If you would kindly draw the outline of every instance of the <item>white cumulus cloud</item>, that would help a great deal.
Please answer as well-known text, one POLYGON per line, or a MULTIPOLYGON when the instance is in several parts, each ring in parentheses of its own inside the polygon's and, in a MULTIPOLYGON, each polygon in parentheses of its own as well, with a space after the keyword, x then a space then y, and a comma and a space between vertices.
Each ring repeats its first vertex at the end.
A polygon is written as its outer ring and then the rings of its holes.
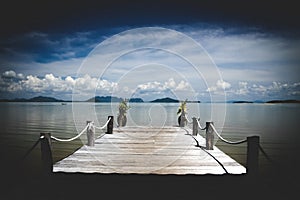
POLYGON ((190 93, 191 91, 191 87, 189 83, 183 80, 181 80, 176 82, 173 78, 169 78, 167 81, 163 82, 154 81, 141 84, 140 83, 137 87, 137 91, 134 93, 139 97, 141 97, 146 99, 150 99, 165 97, 180 98, 182 93, 190 93))
POLYGON ((99 91, 100 92, 110 92, 117 87, 117 83, 106 81, 108 80, 102 80, 86 75, 82 77, 75 78, 68 76, 64 78, 59 76, 55 76, 52 74, 47 74, 43 77, 33 76, 35 75, 30 75, 23 77, 19 74, 17 74, 13 71, 4 72, 0 78, 0 91, 13 92, 21 91, 26 92, 34 93, 53 94, 70 94, 74 91, 78 93, 83 93, 99 91), (21 77, 24 79, 18 79, 12 80, 12 78, 17 78, 21 77))
POLYGON ((254 100, 257 99, 275 99, 280 98, 278 99, 285 98, 297 98, 297 94, 299 97, 300 91, 300 84, 299 82, 293 83, 286 83, 278 82, 274 81, 268 84, 263 84, 251 83, 244 81, 240 81, 236 86, 232 87, 228 93, 234 98, 245 98, 254 100))
POLYGON ((16 73, 14 71, 10 70, 11 71, 7 71, 3 73, 3 77, 8 78, 15 78, 16 77, 16 73))
POLYGON ((205 91, 210 92, 217 92, 215 93, 226 90, 230 88, 231 88, 231 84, 230 83, 223 80, 218 80, 215 85, 212 86, 206 89, 208 90, 205 91))

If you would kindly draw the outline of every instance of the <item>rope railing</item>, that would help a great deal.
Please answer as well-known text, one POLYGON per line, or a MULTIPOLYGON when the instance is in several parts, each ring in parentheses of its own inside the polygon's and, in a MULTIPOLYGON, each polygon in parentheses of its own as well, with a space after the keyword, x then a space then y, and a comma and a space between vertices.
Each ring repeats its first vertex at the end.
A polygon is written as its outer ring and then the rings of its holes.
POLYGON ((99 127, 98 127, 94 125, 95 128, 99 130, 101 130, 107 127, 108 123, 110 122, 111 118, 109 118, 105 124, 103 126, 99 127))
POLYGON ((200 145, 198 140, 192 135, 194 134, 190 134, 188 130, 184 128, 183 128, 187 133, 189 135, 194 139, 197 144, 196 147, 198 147, 214 159, 222 168, 225 172, 227 174, 229 174, 224 165, 213 155, 205 149, 206 148, 200 145))
MULTIPOLYGON (((52 136, 51 135, 51 139, 56 140, 54 141, 65 142, 69 142, 74 140, 80 137, 85 131, 90 130, 93 128, 101 130, 105 128, 106 126, 107 128, 108 123, 109 123, 111 119, 110 117, 102 127, 98 127, 93 124, 93 122, 89 122, 86 126, 77 136, 67 139, 63 139, 52 136)), ((101 134, 100 136, 102 136, 101 134)))
POLYGON ((27 151, 22 158, 23 161, 32 151, 35 147, 39 144, 40 140, 44 138, 44 136, 40 136, 30 149, 27 150, 27 151))
POLYGON ((232 145, 236 144, 240 144, 246 142, 247 142, 247 138, 242 140, 236 141, 232 142, 234 141, 230 141, 225 139, 219 134, 215 128, 212 123, 210 123, 210 127, 213 129, 214 133, 216 133, 217 136, 224 142, 230 144, 234 144, 232 145))
MULTIPOLYGON (((210 127, 211 126, 213 130, 216 134, 222 141, 226 143, 236 145, 234 144, 239 144, 247 142, 247 138, 242 140, 236 141, 235 142, 224 139, 217 131, 213 125, 213 124, 210 123, 210 127)), ((263 146, 259 145, 259 149, 260 151, 265 157, 268 161, 272 162, 272 160, 262 147, 263 146)))
POLYGON ((56 140, 54 141, 65 142, 69 142, 74 140, 78 138, 89 128, 90 128, 91 124, 90 126, 91 123, 88 123, 84 129, 76 136, 72 138, 67 139, 63 139, 52 136, 51 135, 51 139, 56 140))
POLYGON ((192 125, 193 121, 188 119, 188 115, 186 113, 185 118, 190 125, 191 123, 192 125))
MULTIPOLYGON (((198 147, 199 147, 207 153, 210 154, 209 150, 213 150, 214 142, 214 135, 217 135, 220 140, 228 144, 230 144, 234 145, 243 143, 247 142, 247 173, 253 175, 257 175, 258 173, 258 163, 259 151, 266 157, 268 161, 273 162, 264 150, 259 143, 259 136, 250 136, 244 139, 237 141, 232 141, 225 139, 220 135, 216 129, 213 124, 213 122, 206 122, 206 126, 203 128, 200 124, 199 120, 201 120, 194 117, 193 120, 193 132, 192 136, 196 142, 198 147), (202 130, 206 130, 206 137, 205 135, 206 142, 206 147, 200 146, 198 141, 195 137, 198 133, 198 127, 202 130)), ((211 155, 222 167, 226 173, 228 173, 223 164, 214 157, 211 155)))
POLYGON ((196 119, 198 126, 201 130, 205 130, 207 128, 205 127, 203 128, 200 123, 199 120, 201 119, 197 118, 199 119, 196 119))
MULTIPOLYGON (((211 140, 209 135, 213 135, 214 133, 224 142, 230 144, 240 144, 246 142, 248 143, 247 152, 247 170, 250 169, 250 173, 255 173, 258 167, 258 151, 260 150, 267 159, 271 161, 270 157, 266 153, 259 144, 259 136, 248 137, 245 139, 237 141, 230 141, 223 138, 218 132, 214 126, 212 122, 206 122, 206 126, 203 128, 200 124, 200 119, 192 118, 193 126, 193 133, 189 135, 193 137, 197 144, 196 146, 199 147, 209 155, 224 169, 225 173, 229 173, 223 164, 217 159, 218 157, 214 155, 213 151, 208 151, 213 149, 209 143, 213 143, 213 139, 211 140), (202 130, 206 130, 206 146, 201 146, 195 136, 198 134, 194 132, 194 127, 197 132, 199 127, 202 130)), ((48 166, 52 165, 52 156, 51 139, 56 141, 63 142, 69 142, 79 138, 86 130, 88 139, 88 146, 94 146, 95 141, 95 129, 103 129, 107 126, 108 131, 96 138, 97 139, 108 133, 109 134, 113 134, 113 116, 109 116, 108 119, 102 127, 98 127, 93 124, 95 123, 91 121, 87 121, 87 124, 83 130, 79 134, 74 137, 67 139, 63 139, 52 136, 51 137, 51 133, 41 133, 41 135, 31 148, 25 154, 24 158, 41 142, 41 148, 42 154, 44 158, 42 158, 43 162, 48 166)), ((49 167, 48 171, 52 172, 52 168, 49 167)), ((185 129, 187 133, 189 132, 185 129)))
MULTIPOLYGON (((94 126, 96 129, 101 130, 108 126, 109 122, 113 119, 111 118, 109 118, 105 124, 101 127, 94 126)), ((100 134, 100 135, 95 138, 98 139, 104 136, 106 133, 102 133, 104 134, 100 134)))
MULTIPOLYGON (((74 137, 67 139, 58 138, 50 135, 50 138, 54 140, 54 141, 63 142, 69 142, 74 140, 80 137, 85 131, 89 131, 93 129, 94 128, 102 130, 103 129, 108 126, 109 123, 112 119, 112 117, 109 117, 105 124, 101 127, 98 127, 93 124, 93 122, 88 122, 84 129, 77 135, 74 137)), ((33 145, 30 149, 28 149, 22 158, 23 161, 32 151, 39 143, 42 140, 40 139, 44 139, 46 137, 43 135, 41 135, 38 139, 33 145)), ((98 136, 97 139, 105 135, 105 133, 98 136)))
POLYGON ((263 146, 259 145, 259 149, 265 157, 269 162, 273 163, 273 161, 265 151, 262 147, 263 146))
POLYGON ((51 133, 40 133, 40 136, 30 149, 28 149, 22 158, 23 161, 33 150, 40 142, 41 146, 42 164, 43 169, 43 173, 47 174, 51 174, 53 171, 53 166, 52 147, 51 140, 57 141, 60 142, 70 142, 78 138, 83 135, 86 131, 87 137, 87 146, 94 146, 95 144, 95 129, 103 129, 107 126, 107 132, 97 137, 96 139, 101 137, 106 134, 113 134, 113 125, 114 119, 113 121, 114 116, 108 116, 108 119, 105 124, 101 127, 99 127, 95 126, 93 121, 87 121, 87 124, 84 128, 79 134, 74 137, 68 139, 64 139, 52 136, 51 137, 51 133))

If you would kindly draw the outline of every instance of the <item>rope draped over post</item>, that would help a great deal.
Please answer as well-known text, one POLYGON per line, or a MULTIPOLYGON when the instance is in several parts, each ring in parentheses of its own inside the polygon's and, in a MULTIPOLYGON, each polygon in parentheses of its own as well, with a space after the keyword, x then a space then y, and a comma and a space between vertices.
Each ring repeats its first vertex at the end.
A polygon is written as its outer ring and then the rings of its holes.
POLYGON ((198 133, 198 128, 197 119, 194 117, 192 118, 193 122, 193 135, 195 135, 195 137, 198 133))
POLYGON ((87 135, 87 145, 90 146, 94 146, 95 140, 95 129, 94 122, 90 121, 85 122, 87 123, 87 127, 86 131, 87 135))
POLYGON ((248 174, 254 176, 252 175, 257 175, 259 170, 258 171, 259 167, 258 161, 259 153, 259 136, 250 136, 252 137, 247 137, 247 172, 248 174))
POLYGON ((209 150, 213 150, 214 142, 214 130, 212 129, 213 125, 213 122, 206 122, 206 149, 209 150))
POLYGON ((96 127, 92 121, 87 121, 87 125, 85 127, 77 136, 67 139, 62 139, 52 136, 51 137, 51 133, 40 133, 40 137, 38 141, 29 150, 25 155, 26 157, 38 143, 41 142, 41 154, 43 171, 46 175, 52 173, 53 169, 52 147, 51 143, 51 139, 56 141, 63 142, 69 142, 74 140, 78 138, 86 131, 87 131, 88 144, 86 145, 90 146, 94 146, 95 138, 95 128, 102 129, 106 127, 106 125, 109 132, 112 133, 113 125, 113 116, 109 116, 107 121, 104 126, 100 127, 96 127))
POLYGON ((260 144, 259 147, 260 152, 262 152, 262 153, 268 161, 273 163, 273 161, 265 151, 260 144))
MULTIPOLYGON (((199 144, 198 140, 195 138, 193 134, 191 135, 193 139, 194 139, 197 144, 196 147, 198 147, 210 156, 222 167, 226 174, 228 174, 228 172, 224 166, 218 159, 205 149, 206 148, 200 145, 199 144)), ((190 135, 188 130, 184 128, 183 128, 187 133, 188 134, 190 135)))
POLYGON ((236 141, 230 141, 224 138, 219 134, 214 125, 213 122, 206 122, 206 127, 203 128, 200 124, 199 120, 201 120, 194 117, 193 118, 193 136, 194 136, 198 134, 198 127, 202 130, 206 130, 206 150, 213 150, 213 147, 214 133, 224 142, 232 145, 241 144, 247 142, 247 173, 251 175, 257 175, 259 170, 259 151, 261 151, 264 156, 270 161, 273 162, 270 158, 261 146, 260 147, 259 140, 259 136, 250 136, 244 139, 236 141))
POLYGON ((52 173, 53 169, 53 161, 52 154, 51 137, 51 133, 40 133, 41 151, 42 167, 43 171, 45 174, 49 174, 52 173))
POLYGON ((187 113, 186 116, 187 123, 192 124, 193 122, 193 120, 194 116, 191 121, 190 119, 189 121, 188 115, 187 113))
POLYGON ((31 148, 27 150, 27 151, 22 158, 23 161, 30 153, 31 153, 34 148, 38 145, 42 138, 44 138, 44 136, 40 136, 36 142, 35 142, 31 148))
POLYGON ((193 131, 192 136, 195 140, 197 142, 197 146, 200 146, 199 145, 198 141, 194 138, 198 133, 198 128, 200 128, 200 130, 206 130, 206 147, 200 147, 204 150, 204 148, 207 150, 213 150, 214 133, 225 143, 233 145, 240 144, 247 142, 247 165, 246 163, 247 174, 254 176, 258 175, 259 169, 259 150, 266 157, 268 161, 272 162, 272 160, 267 154, 264 150, 259 143, 259 136, 250 136, 244 139, 236 141, 231 141, 224 138, 219 134, 214 125, 213 122, 206 122, 206 127, 203 128, 200 124, 200 118, 196 119, 198 118, 193 117, 192 119, 193 125, 193 131))
POLYGON ((214 132, 214 134, 215 132, 217 136, 224 142, 230 144, 240 144, 248 141, 246 140, 248 139, 244 139, 239 141, 233 141, 235 142, 227 140, 222 137, 217 131, 214 126, 213 123, 211 123, 209 124, 214 132))
POLYGON ((195 126, 195 130, 197 127, 197 134, 198 132, 198 128, 200 128, 200 130, 204 130, 207 128, 205 127, 203 128, 200 124, 199 120, 200 122, 200 118, 196 119, 198 118, 194 117, 192 119, 193 127, 193 131, 195 126))
POLYGON ((108 116, 107 133, 106 131, 107 134, 112 134, 113 132, 113 127, 114 117, 112 116, 108 116))
MULTIPOLYGON (((104 129, 104 128, 109 126, 110 122, 112 124, 112 128, 111 129, 113 128, 113 116, 109 116, 107 121, 106 122, 102 127, 98 127, 94 125, 94 122, 90 121, 85 122, 87 123, 85 127, 79 134, 74 137, 67 139, 63 139, 52 136, 51 135, 51 139, 52 139, 59 142, 69 142, 74 140, 78 138, 79 138, 86 130, 88 135, 92 136, 91 132, 95 133, 95 129, 104 129)), ((112 129, 111 132, 112 134, 112 129)), ((89 137, 88 140, 89 141, 89 137)), ((89 144, 89 142, 87 143, 89 144)), ((91 142, 90 144, 92 144, 91 142)))
POLYGON ((86 131, 89 126, 89 124, 87 124, 85 128, 76 136, 72 138, 66 139, 62 139, 52 136, 51 135, 51 139, 56 140, 54 141, 65 142, 69 142, 74 140, 78 138, 86 131))
POLYGON ((94 126, 96 129, 101 130, 105 128, 105 126, 106 128, 108 124, 111 120, 110 116, 109 115, 107 122, 101 127, 94 126))
MULTIPOLYGON (((211 129, 212 133, 216 133, 216 134, 221 140, 222 141, 229 144, 236 145, 234 144, 239 144, 247 142, 247 173, 252 176, 254 176, 258 174, 259 164, 258 165, 259 157, 259 152, 260 148, 261 150, 265 155, 265 153, 259 144, 259 136, 250 136, 245 139, 237 141, 230 141, 223 138, 217 131, 212 122, 206 122, 206 131, 210 133, 209 129, 211 129)), ((207 138, 206 137, 206 141, 207 149, 209 149, 211 147, 209 142, 207 142, 211 139, 207 138)))

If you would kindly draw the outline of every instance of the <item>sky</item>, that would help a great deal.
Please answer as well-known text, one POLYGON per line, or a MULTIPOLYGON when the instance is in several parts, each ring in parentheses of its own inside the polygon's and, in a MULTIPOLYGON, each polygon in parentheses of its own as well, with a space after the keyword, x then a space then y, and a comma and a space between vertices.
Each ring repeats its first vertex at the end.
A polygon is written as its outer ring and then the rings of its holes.
POLYGON ((222 1, 171 1, 167 0, 159 1, 67 1, 32 1, 20 2, 11 0, 1 7, 0 18, 1 27, 0 40, 0 98, 29 98, 41 95, 67 100, 85 100, 93 96, 104 96, 111 95, 126 98, 137 97, 149 100, 166 97, 203 101, 222 100, 247 100, 300 99, 300 34, 299 14, 293 1, 238 1, 234 0, 222 1))

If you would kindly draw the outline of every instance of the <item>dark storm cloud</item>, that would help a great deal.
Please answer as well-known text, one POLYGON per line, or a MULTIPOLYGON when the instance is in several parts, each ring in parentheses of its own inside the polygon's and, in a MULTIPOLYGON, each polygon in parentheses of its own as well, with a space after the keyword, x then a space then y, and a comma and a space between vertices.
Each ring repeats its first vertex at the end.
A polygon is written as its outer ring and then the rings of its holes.
POLYGON ((52 35, 40 32, 32 32, 19 36, 12 37, 8 40, 2 41, 0 49, 1 57, 5 57, 6 59, 17 60, 25 60, 29 59, 38 62, 43 63, 60 60, 74 58, 83 57, 87 55, 91 50, 94 46, 93 45, 101 39, 101 35, 98 33, 91 32, 78 32, 67 35, 60 34, 52 35))
POLYGON ((169 0, 151 1, 117 1, 113 0, 107 1, 92 1, 88 0, 84 1, 37 1, 33 0, 23 1, 17 1, 11 0, 1 5, 0 20, 2 28, 1 35, 6 36, 24 32, 39 31, 44 32, 71 31, 78 31, 87 28, 92 28, 126 26, 137 26, 161 24, 195 23, 201 21, 223 24, 228 23, 232 25, 259 26, 271 31, 298 30, 300 26, 298 22, 299 14, 297 7, 293 1, 261 0, 244 1, 234 0, 219 1, 215 0, 199 1, 192 0, 178 1, 169 0))
MULTIPOLYGON (((91 45, 102 40, 101 36, 109 36, 120 31, 111 31, 120 27, 124 27, 121 31, 127 27, 153 26, 202 23, 206 27, 214 25, 225 28, 238 27, 240 28, 231 30, 238 30, 238 35, 244 30, 248 31, 250 27, 256 27, 260 30, 277 34, 286 35, 287 37, 298 36, 300 25, 297 20, 300 15, 291 1, 260 1, 256 0, 248 1, 239 1, 235 0, 219 1, 215 0, 205 1, 194 1, 190 0, 180 1, 163 0, 159 1, 117 1, 113 0, 107 1, 38 1, 34 0, 22 1, 18 1, 10 0, 1 5, 0 12, 0 22, 1 26, 0 39, 0 52, 3 57, 26 60, 38 55, 34 59, 38 62, 47 62, 75 57, 84 57, 92 49, 91 45), (90 33, 91 30, 96 31, 97 34, 90 33)), ((236 33, 227 31, 228 35, 236 33)))

